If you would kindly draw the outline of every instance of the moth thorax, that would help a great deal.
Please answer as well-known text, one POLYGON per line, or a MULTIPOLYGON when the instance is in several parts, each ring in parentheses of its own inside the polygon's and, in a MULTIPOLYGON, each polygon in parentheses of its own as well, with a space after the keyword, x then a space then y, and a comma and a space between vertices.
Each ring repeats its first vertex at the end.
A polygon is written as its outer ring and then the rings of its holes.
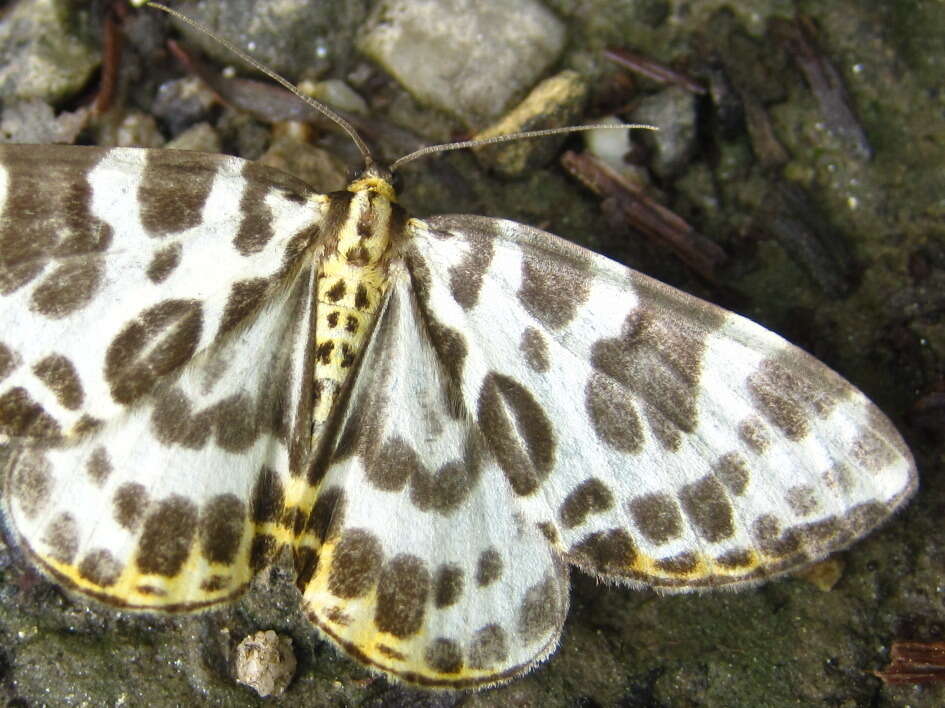
POLYGON ((328 243, 336 243, 335 247, 324 255, 318 267, 316 340, 314 349, 315 405, 315 422, 326 420, 338 393, 351 371, 363 347, 366 335, 371 330, 378 306, 386 290, 388 252, 392 242, 392 230, 397 209, 386 194, 371 188, 364 188, 355 183, 352 187, 359 190, 338 196, 333 208, 347 201, 347 212, 336 234, 326 234, 328 243))

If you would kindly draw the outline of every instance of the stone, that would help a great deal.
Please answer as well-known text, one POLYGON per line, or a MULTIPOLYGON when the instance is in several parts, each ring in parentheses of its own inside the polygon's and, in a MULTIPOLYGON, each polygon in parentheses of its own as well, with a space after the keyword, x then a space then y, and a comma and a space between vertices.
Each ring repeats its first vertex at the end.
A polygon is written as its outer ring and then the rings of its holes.
POLYGON ((559 56, 564 46, 565 30, 563 23, 536 0, 521 0, 515 3, 485 2, 474 0, 386 0, 377 5, 367 21, 359 38, 359 48, 392 75, 420 102, 450 113, 472 130, 483 127, 500 116, 529 90, 559 56))
POLYGON ((296 662, 290 638, 278 635, 274 630, 258 632, 243 639, 237 647, 236 666, 236 677, 238 682, 254 689, 261 697, 278 696, 283 694, 293 678, 296 668, 296 662))

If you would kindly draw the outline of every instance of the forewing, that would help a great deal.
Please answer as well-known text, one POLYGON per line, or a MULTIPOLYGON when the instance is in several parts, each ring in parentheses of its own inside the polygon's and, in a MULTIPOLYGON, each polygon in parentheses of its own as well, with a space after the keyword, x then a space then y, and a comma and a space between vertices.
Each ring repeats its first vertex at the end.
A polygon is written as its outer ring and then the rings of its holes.
POLYGON ((160 151, 39 148, 36 155, 22 149, 3 152, 5 208, 0 234, 4 286, 0 330, 8 365, 3 372, 0 422, 6 435, 4 496, 8 517, 19 540, 43 569, 68 586, 113 604, 137 608, 192 609, 233 597, 291 532, 292 472, 307 453, 310 439, 312 266, 303 262, 323 213, 318 201, 274 173, 230 158, 160 151), (43 206, 25 192, 25 183, 50 200, 33 220, 25 217, 43 206), (38 164, 68 197, 43 184, 38 164), (160 216, 172 207, 183 213, 160 216))
POLYGON ((778 574, 843 547, 885 519, 916 487, 913 457, 891 424, 862 394, 821 363, 764 328, 541 231, 512 222, 481 217, 449 216, 411 222, 412 238, 406 260, 420 296, 421 319, 432 334, 438 360, 449 372, 448 388, 479 427, 512 490, 515 507, 531 525, 541 527, 567 561, 593 573, 665 589, 738 584, 778 574))
POLYGON ((528 523, 515 504, 513 492, 471 419, 448 398, 449 379, 421 313, 410 281, 402 267, 393 273, 388 299, 365 351, 335 438, 317 465, 324 473, 314 511, 297 552, 300 584, 308 617, 349 653, 368 664, 416 684, 457 688, 494 683, 520 674, 555 648, 567 608, 567 569, 534 524, 528 523))
POLYGON ((297 272, 322 220, 328 203, 299 182, 279 172, 232 157, 178 151, 17 145, 0 148, 0 436, 54 441, 76 435, 112 418, 150 393, 160 381, 237 328, 297 272))

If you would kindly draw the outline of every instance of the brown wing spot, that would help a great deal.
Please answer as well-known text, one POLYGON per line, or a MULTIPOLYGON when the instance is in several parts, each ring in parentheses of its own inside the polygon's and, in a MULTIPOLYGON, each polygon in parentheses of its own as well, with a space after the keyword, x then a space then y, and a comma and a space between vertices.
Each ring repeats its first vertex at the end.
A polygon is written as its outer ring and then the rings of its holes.
POLYGON ((5 433, 13 437, 17 437, 45 439, 58 439, 61 433, 61 429, 57 421, 45 411, 41 405, 32 399, 26 389, 17 387, 9 390, 0 397, 0 433, 5 433))
POLYGON ((843 521, 834 516, 829 516, 812 522, 793 526, 789 531, 795 534, 810 547, 821 548, 832 542, 837 544, 847 542, 852 536, 849 529, 843 521))
POLYGON ((781 532, 781 525, 777 518, 772 515, 763 515, 756 518, 752 526, 754 538, 760 549, 765 555, 778 558, 794 554, 800 549, 799 539, 796 534, 789 531, 784 533, 781 532))
POLYGON ((403 489, 408 480, 424 471, 416 452, 406 441, 399 437, 395 437, 384 442, 379 451, 375 455, 368 451, 365 463, 365 475, 367 482, 377 489, 389 492, 397 492, 403 489))
POLYGON ((881 437, 871 430, 865 428, 853 442, 850 449, 850 455, 860 468, 872 473, 878 473, 895 463, 898 458, 896 450, 881 437))
POLYGON ((851 387, 834 373, 799 349, 762 361, 756 371, 748 377, 747 386, 754 402, 762 416, 792 440, 800 440, 810 433, 811 416, 826 417, 839 399, 848 394, 851 387))
POLYGON ((277 541, 272 535, 256 533, 253 537, 250 547, 250 553, 249 564, 252 571, 257 572, 268 565, 275 554, 278 547, 277 541))
POLYGON ((121 574, 122 566, 109 551, 102 549, 90 551, 83 559, 78 566, 79 575, 90 582, 102 588, 110 587, 116 583, 121 574))
POLYGON ((182 249, 179 243, 174 243, 155 252, 149 265, 146 272, 147 276, 151 282, 158 284, 166 280, 177 267, 179 265, 182 253, 182 249))
POLYGON ((184 497, 173 495, 155 505, 145 520, 143 530, 139 539, 136 563, 142 573, 174 577, 179 573, 190 552, 197 526, 198 516, 196 506, 184 497))
POLYGON ((368 531, 361 529, 349 529, 343 533, 334 550, 328 580, 328 590, 338 598, 351 599, 364 596, 377 584, 383 560, 383 554, 379 540, 368 531))
POLYGON ((751 415, 740 422, 738 428, 738 433, 741 440, 752 450, 758 454, 764 454, 767 450, 770 444, 770 438, 766 426, 760 418, 751 415))
POLYGON ((478 560, 475 579, 478 587, 487 587, 495 582, 501 577, 503 569, 503 563, 501 555, 497 549, 493 548, 489 548, 481 553, 478 560))
POLYGON ((331 361, 331 355, 336 344, 331 340, 327 340, 319 344, 316 350, 315 355, 316 360, 322 364, 328 366, 331 361))
POLYGON ((356 309, 363 311, 369 309, 371 304, 366 287, 363 283, 359 283, 356 290, 354 304, 356 309))
POLYGON ((446 409, 452 417, 457 419, 465 416, 465 410, 462 403, 463 397, 460 388, 466 357, 468 353, 465 337, 459 332, 451 328, 447 327, 428 317, 427 322, 427 331, 433 344, 439 359, 448 374, 444 383, 442 393, 446 409))
POLYGON ((214 497, 204 505, 201 515, 198 535, 202 554, 209 563, 233 564, 241 543, 246 519, 246 507, 234 494, 222 494, 214 497))
POLYGON ((377 643, 375 647, 378 653, 388 658, 398 661, 404 661, 408 658, 406 655, 384 644, 377 643))
POLYGON ((660 493, 653 493, 634 498, 628 504, 629 511, 638 529, 649 541, 655 544, 662 544, 679 537, 683 530, 681 514, 677 505, 669 495, 660 493))
POLYGON ((375 229, 376 213, 371 203, 367 208, 361 211, 356 227, 357 232, 359 239, 369 239, 374 235, 375 229))
POLYGON ((476 631, 471 642, 468 654, 468 663, 471 668, 481 670, 502 664, 508 658, 508 642, 505 631, 498 624, 489 624, 476 631))
MULTIPOLYGON (((306 199, 307 187, 303 184, 285 174, 278 173, 264 165, 247 160, 241 174, 246 180, 239 206, 240 225, 233 243, 240 254, 246 256, 262 251, 275 234, 273 224, 273 214, 267 198, 272 194, 276 194, 294 203, 302 203, 306 199)), ((305 244, 313 237, 310 233, 304 236, 305 244)))
POLYGON ((476 454, 469 453, 463 461, 447 463, 431 475, 420 462, 417 454, 409 444, 401 438, 395 437, 385 442, 377 453, 365 450, 365 476, 368 482, 377 489, 390 492, 400 492, 409 481, 411 502, 420 510, 448 513, 458 508, 476 486, 480 470, 480 460, 476 454))
POLYGON ((523 252, 521 285, 517 295, 519 300, 527 312, 551 329, 557 329, 565 326, 573 319, 579 308, 587 299, 590 289, 591 276, 589 268, 582 264, 576 265, 562 260, 554 262, 537 258, 526 250, 523 252))
POLYGON ((706 476, 696 482, 683 486, 679 495, 682 508, 700 535, 707 540, 714 543, 730 538, 734 533, 733 511, 722 485, 715 476, 706 476))
POLYGON ((457 674, 463 669, 463 658, 460 646, 455 641, 440 637, 428 645, 424 653, 424 659, 429 667, 442 674, 457 674))
POLYGON ((632 539, 627 532, 618 528, 605 531, 594 532, 586 536, 568 551, 569 561, 581 567, 592 571, 609 575, 618 575, 627 572, 637 559, 637 551, 632 539))
POLYGON ((589 515, 605 512, 613 508, 614 502, 613 495, 610 490, 603 482, 596 478, 589 478, 581 483, 568 494, 561 506, 559 513, 559 517, 564 527, 570 529, 583 524, 589 515))
POLYGON ((285 502, 285 497, 282 483, 279 478, 278 474, 268 467, 264 466, 260 469, 252 494, 250 506, 250 519, 257 524, 276 521, 280 516, 283 510, 285 502))
POLYGON ((539 530, 548 542, 554 546, 557 546, 560 542, 560 535, 555 525, 551 522, 541 522, 537 524, 539 530))
POLYGON ((144 311, 134 320, 125 326, 108 346, 105 359, 105 375, 115 402, 129 404, 152 390, 160 377, 172 372, 188 361, 193 356, 199 342, 203 324, 202 308, 199 302, 191 300, 167 300, 144 311))
POLYGON ((157 597, 166 596, 167 592, 163 589, 150 585, 139 585, 135 588, 138 593, 148 596, 157 597))
POLYGON ((343 525, 346 507, 346 498, 342 489, 336 485, 320 491, 306 525, 306 530, 311 533, 321 544, 328 539, 336 537, 343 525))
POLYGON ((30 305, 32 310, 51 319, 60 319, 82 309, 91 302, 101 286, 104 274, 104 265, 99 257, 79 259, 61 264, 44 278, 33 292, 30 305))
POLYGON ((888 517, 890 510, 887 506, 878 502, 866 502, 855 506, 846 514, 845 519, 854 534, 860 534, 876 526, 888 517))
POLYGON ((481 387, 478 402, 478 422, 500 466, 508 479, 515 493, 522 496, 532 494, 541 486, 554 464, 556 442, 550 421, 544 411, 529 391, 516 381, 504 375, 493 372, 486 376, 481 387))
POLYGON ((116 489, 113 499, 113 515, 117 523, 128 531, 133 531, 137 530, 147 510, 149 503, 149 498, 145 487, 138 483, 125 483, 116 489))
MULTIPOLYGON (((659 442, 671 452, 680 448, 682 433, 692 433, 698 422, 697 399, 706 339, 713 329, 721 325, 723 315, 715 316, 712 310, 702 313, 702 318, 693 318, 688 311, 675 313, 669 303, 667 310, 641 306, 627 314, 620 337, 598 340, 591 349, 592 367, 627 391, 619 404, 612 385, 604 392, 602 406, 609 400, 615 417, 631 411, 631 404, 627 394, 635 394, 642 412, 659 442)), ((627 445, 634 442, 636 435, 627 432, 627 445)))
POLYGON ((233 329, 259 308, 267 293, 268 281, 264 278, 254 278, 236 282, 232 286, 223 313, 216 337, 219 338, 233 329))
POLYGON ((344 279, 340 277, 331 288, 327 290, 325 294, 329 302, 336 303, 344 297, 347 287, 344 279))
POLYGON ((519 634, 525 643, 531 643, 544 638, 549 633, 561 625, 563 621, 563 604, 558 585, 554 577, 547 575, 544 580, 528 588, 525 593, 518 610, 517 630, 519 634))
POLYGON ((318 555, 314 549, 306 546, 294 548, 293 558, 296 575, 296 587, 304 594, 305 590, 317 570, 318 564, 318 555))
POLYGON ((55 354, 45 357, 32 368, 35 374, 55 395, 60 404, 68 410, 75 410, 80 407, 84 399, 83 389, 77 373, 70 359, 62 355, 55 354))
POLYGON ((464 575, 462 569, 456 564, 443 564, 438 567, 434 577, 433 592, 434 606, 438 609, 443 609, 454 605, 461 597, 464 585, 464 575))
POLYGON ((370 254, 367 248, 363 246, 359 246, 350 248, 345 254, 345 258, 348 264, 354 267, 363 267, 370 262, 370 254))
POLYGON ((201 449, 206 443, 211 433, 215 416, 212 410, 204 411, 195 415, 192 411, 192 404, 182 389, 175 386, 164 391, 157 400, 152 411, 151 422, 152 432, 158 441, 168 446, 177 444, 189 449, 201 449))
POLYGON ((340 365, 343 368, 349 368, 353 365, 355 358, 354 352, 348 343, 341 343, 341 349, 342 355, 340 365))
POLYGON ((713 466, 713 471, 715 475, 727 489, 731 493, 737 496, 742 495, 746 490, 750 477, 747 461, 738 452, 729 452, 720 457, 713 466))
POLYGON ((346 315, 345 330, 348 332, 353 334, 357 332, 359 327, 359 322, 357 318, 353 315, 346 315))
POLYGON ((41 453, 36 451, 25 451, 15 458, 13 464, 12 494, 19 504, 25 516, 31 519, 48 503, 53 486, 53 480, 51 474, 51 465, 47 458, 41 453))
POLYGON ((340 313, 336 309, 328 314, 326 319, 327 323, 330 328, 335 328, 338 323, 340 313))
POLYGON ((294 536, 299 537, 305 529, 308 519, 308 513, 300 507, 295 507, 289 511, 287 508, 287 512, 291 512, 291 517, 286 526, 291 529, 294 536))
POLYGON ((2 380, 8 376, 18 366, 18 358, 11 349, 2 343, 0 343, 0 380, 2 380))
POLYGON ((226 589, 232 580, 228 576, 220 575, 212 575, 208 578, 201 582, 200 589, 209 593, 215 593, 226 589))
POLYGON ((411 502, 422 511, 435 511, 446 515, 459 508, 476 486, 479 474, 479 462, 473 458, 464 460, 449 462, 443 465, 432 475, 420 468, 411 478, 411 502))
POLYGON ((468 249, 460 262, 449 269, 449 288, 454 299, 464 310, 468 311, 476 305, 484 276, 490 265, 494 256, 494 239, 486 237, 470 244, 468 249))
POLYGON ((74 517, 69 512, 61 512, 47 526, 42 540, 49 548, 49 556, 62 563, 71 564, 77 554, 79 542, 78 535, 78 525, 74 517))
POLYGON ((352 617, 342 611, 339 607, 333 606, 326 608, 324 613, 326 618, 333 623, 343 627, 350 626, 354 621, 352 617))
POLYGON ((426 603, 431 584, 430 575, 424 562, 418 557, 406 554, 401 554, 391 559, 382 569, 378 583, 374 623, 379 631, 387 632, 398 638, 405 638, 417 633, 422 626, 426 603))
POLYGON ((698 568, 698 558, 694 553, 688 552, 684 552, 668 558, 659 559, 654 562, 654 566, 659 570, 672 575, 686 576, 691 574, 698 568))
POLYGON ((74 425, 72 431, 75 435, 87 435, 101 428, 103 424, 102 421, 86 414, 82 414, 74 425))
POLYGON ((822 477, 826 486, 836 493, 844 494, 849 494, 854 485, 855 473, 853 469, 845 463, 839 462, 835 462, 831 468, 824 472, 822 477))
POLYGON ((767 419, 784 433, 790 440, 800 440, 808 434, 810 426, 807 414, 801 404, 789 389, 782 387, 789 384, 789 379, 796 378, 770 361, 762 362, 758 372, 748 378, 748 387, 756 404, 767 419))
POLYGON ((253 408, 253 403, 246 395, 236 394, 219 402, 213 409, 216 437, 216 444, 222 449, 232 453, 242 452, 250 448, 260 436, 253 408))
POLYGON ((420 305, 420 311, 426 326, 426 330, 433 344, 439 359, 448 374, 442 392, 446 408, 454 419, 466 415, 462 401, 462 394, 459 387, 468 350, 465 339, 461 333, 440 323, 433 315, 429 304, 432 279, 428 266, 415 246, 409 246, 405 251, 406 261, 414 290, 420 305))
POLYGON ((594 372, 588 380, 585 390, 585 409, 598 439, 617 450, 626 453, 637 453, 644 447, 645 440, 640 419, 633 402, 633 398, 612 379, 594 372))
POLYGON ((724 568, 734 570, 754 567, 755 563, 755 557, 753 552, 748 549, 733 549, 724 553, 716 558, 715 562, 724 568))
POLYGON ((820 505, 815 491, 813 487, 809 485, 796 485, 788 490, 786 495, 785 500, 797 516, 808 516, 814 513, 818 510, 820 505))
POLYGON ((141 224, 152 236, 162 236, 172 233, 177 233, 199 225, 203 217, 202 211, 213 184, 216 171, 208 168, 205 155, 183 152, 165 156, 159 149, 146 152, 148 160, 142 174, 137 195, 141 224))
POLYGON ((96 486, 102 486, 110 475, 113 469, 108 453, 103 446, 98 446, 93 451, 86 464, 86 473, 96 486))
POLYGON ((548 371, 549 367, 549 359, 547 343, 544 336, 538 329, 532 327, 528 327, 523 331, 519 347, 527 365, 533 370, 539 373, 544 373, 548 371))
MULTIPOLYGON (((33 258, 17 262, 15 259, 9 259, 13 262, 5 263, 0 263, 0 295, 8 295, 30 282, 44 270, 48 257, 47 253, 37 253, 33 258)), ((0 249, 6 244, 0 243, 0 249)))

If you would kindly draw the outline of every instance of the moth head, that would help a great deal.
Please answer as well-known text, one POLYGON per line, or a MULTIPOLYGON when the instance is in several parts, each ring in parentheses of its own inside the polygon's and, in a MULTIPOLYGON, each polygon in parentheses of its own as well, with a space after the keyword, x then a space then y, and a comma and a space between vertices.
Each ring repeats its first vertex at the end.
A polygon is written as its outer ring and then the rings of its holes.
POLYGON ((351 182, 347 188, 351 192, 357 192, 368 190, 380 193, 391 202, 397 201, 393 175, 390 170, 368 159, 367 167, 351 182))

